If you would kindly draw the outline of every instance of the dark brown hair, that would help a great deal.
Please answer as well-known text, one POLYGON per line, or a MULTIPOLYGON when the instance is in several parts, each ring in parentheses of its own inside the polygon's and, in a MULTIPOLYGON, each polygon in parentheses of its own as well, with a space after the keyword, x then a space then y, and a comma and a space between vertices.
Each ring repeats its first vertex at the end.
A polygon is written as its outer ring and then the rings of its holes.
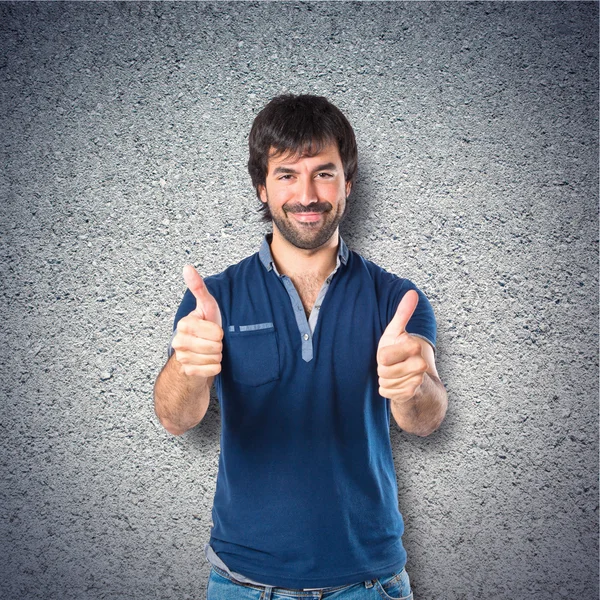
MULTIPOLYGON (((322 96, 285 94, 275 97, 259 112, 254 121, 249 136, 249 153, 248 170, 257 194, 260 200, 259 186, 265 186, 269 158, 287 153, 298 156, 314 156, 333 141, 337 144, 343 167, 346 182, 353 182, 357 171, 357 148, 354 132, 349 122, 339 109, 322 96)), ((260 203, 264 221, 271 221, 271 216, 267 204, 260 203)))

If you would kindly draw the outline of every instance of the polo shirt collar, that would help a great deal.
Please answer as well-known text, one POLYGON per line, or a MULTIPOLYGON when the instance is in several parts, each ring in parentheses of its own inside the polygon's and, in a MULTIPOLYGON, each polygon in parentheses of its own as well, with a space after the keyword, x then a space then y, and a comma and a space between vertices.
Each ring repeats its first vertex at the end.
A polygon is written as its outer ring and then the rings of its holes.
MULTIPOLYGON (((270 242, 272 239, 272 234, 270 233, 263 238, 259 251, 259 257, 264 267, 269 271, 275 267, 270 249, 270 242)), ((349 251, 341 236, 339 238, 338 257, 336 271, 339 266, 340 262, 345 265, 347 264, 349 251)))

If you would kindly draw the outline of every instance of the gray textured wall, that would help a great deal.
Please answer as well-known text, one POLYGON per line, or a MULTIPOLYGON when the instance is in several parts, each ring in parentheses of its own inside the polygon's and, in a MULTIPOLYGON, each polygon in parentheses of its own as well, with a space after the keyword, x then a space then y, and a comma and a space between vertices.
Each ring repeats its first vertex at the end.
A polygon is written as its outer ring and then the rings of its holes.
POLYGON ((324 94, 344 110, 355 127, 360 150, 359 177, 342 233, 350 246, 395 273, 411 278, 430 296, 439 324, 438 370, 449 392, 450 410, 442 429, 425 440, 392 430, 410 571, 417 599, 597 599, 598 234, 598 7, 597 3, 295 3, 2 3, 0 9, 2 345, 0 367, 1 502, 0 597, 4 599, 203 599, 208 570, 201 549, 209 534, 219 448, 219 411, 215 402, 198 428, 177 439, 162 430, 152 411, 152 383, 164 362, 174 314, 184 289, 181 267, 191 261, 207 276, 256 251, 264 229, 246 170, 247 136, 254 115, 272 96, 286 91, 324 94))

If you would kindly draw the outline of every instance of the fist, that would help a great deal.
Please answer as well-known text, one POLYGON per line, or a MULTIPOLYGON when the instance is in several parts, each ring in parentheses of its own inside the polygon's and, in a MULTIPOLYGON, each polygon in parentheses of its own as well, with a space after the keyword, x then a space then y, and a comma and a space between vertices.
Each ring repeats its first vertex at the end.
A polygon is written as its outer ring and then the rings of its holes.
POLYGON ((428 364, 422 355, 422 348, 420 342, 405 331, 406 326, 412 315, 418 303, 418 293, 414 290, 409 290, 403 297, 398 307, 394 317, 385 330, 378 345, 377 358, 379 382, 379 392, 381 396, 399 402, 403 402, 412 398, 423 381, 428 364))
POLYGON ((196 299, 196 308, 189 314, 177 323, 177 332, 172 342, 176 360, 181 364, 180 371, 189 376, 197 376, 206 378, 216 376, 221 370, 223 330, 220 309, 215 299, 209 292, 201 277, 191 265, 186 265, 183 271, 183 276, 186 284, 196 299))

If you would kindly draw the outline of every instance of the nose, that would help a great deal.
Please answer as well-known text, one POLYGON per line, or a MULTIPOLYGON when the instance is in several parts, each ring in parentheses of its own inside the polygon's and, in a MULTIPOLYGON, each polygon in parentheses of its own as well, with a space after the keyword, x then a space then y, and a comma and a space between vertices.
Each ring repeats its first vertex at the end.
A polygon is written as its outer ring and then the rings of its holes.
POLYGON ((316 190, 312 177, 308 177, 300 179, 299 201, 302 205, 307 206, 318 201, 316 190))

